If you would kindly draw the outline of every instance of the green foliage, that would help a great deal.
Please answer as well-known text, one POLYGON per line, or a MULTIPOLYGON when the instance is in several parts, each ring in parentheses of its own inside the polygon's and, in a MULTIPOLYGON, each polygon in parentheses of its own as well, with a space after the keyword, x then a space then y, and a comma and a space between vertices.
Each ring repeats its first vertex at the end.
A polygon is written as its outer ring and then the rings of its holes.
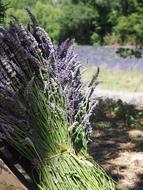
MULTIPOLYGON (((44 0, 42 1, 38 1, 32 0, 30 1, 26 0, 20 1, 20 3, 15 0, 15 1, 12 1, 11 6, 12 8, 7 11, 7 13, 8 17, 13 14, 19 18, 20 18, 21 21, 26 24, 27 18, 28 20, 27 15, 24 10, 23 10, 25 6, 30 6, 33 11, 34 15, 35 14, 40 25, 46 29, 46 31, 48 31, 52 38, 54 38, 55 41, 58 41, 60 32, 60 25, 59 18, 60 18, 62 14, 62 10, 58 7, 54 7, 52 4, 48 3, 45 3, 44 5, 44 0), (17 4, 15 7, 14 2, 17 4)), ((7 19, 7 22, 9 22, 9 19, 7 19)))
POLYGON ((114 108, 114 110, 113 110, 115 113, 117 118, 119 118, 123 120, 124 122, 125 120, 126 125, 129 126, 133 126, 135 123, 135 114, 136 112, 134 106, 131 106, 125 103, 124 103, 120 100, 118 100, 115 105, 114 108))
POLYGON ((33 10, 34 15, 36 15, 36 17, 39 22, 40 26, 44 27, 47 32, 48 30, 48 32, 53 39, 57 41, 59 40, 59 36, 60 34, 61 28, 60 24, 59 19, 62 15, 63 14, 62 10, 58 7, 54 7, 50 4, 43 4, 42 2, 38 1, 37 2, 34 9, 33 10))
POLYGON ((121 56, 121 57, 126 58, 130 56, 130 57, 141 58, 142 56, 142 49, 140 48, 118 48, 116 52, 117 53, 121 56))
MULTIPOLYGON (((29 6, 37 17, 41 26, 45 28, 54 39, 58 42, 66 39, 67 38, 74 38, 78 44, 84 44, 107 44, 105 45, 117 43, 125 44, 138 45, 143 44, 143 22, 142 24, 143 16, 143 0, 118 0, 114 1, 108 0, 48 0, 11 0, 10 5, 11 9, 6 12, 8 16, 12 14, 18 16, 26 24, 27 17, 23 10, 24 6, 29 6)), ((6 21, 9 22, 9 20, 6 21)))
POLYGON ((91 43, 94 45, 100 45, 100 38, 98 34, 94 32, 91 36, 91 43))
POLYGON ((7 4, 4 4, 3 1, 0 0, 0 23, 2 23, 5 16, 5 12, 7 8, 7 4))
POLYGON ((105 98, 107 99, 99 99, 99 102, 97 106, 94 114, 95 114, 92 118, 92 120, 93 126, 95 122, 96 123, 96 127, 106 128, 111 127, 117 127, 141 128, 142 126, 142 121, 143 111, 139 109, 135 106, 134 105, 130 105, 126 103, 119 99, 120 100, 116 100, 105 98))
POLYGON ((124 44, 128 42, 132 43, 132 44, 136 45, 140 44, 143 40, 142 35, 143 37, 143 24, 142 19, 143 21, 143 15, 141 14, 136 13, 132 13, 132 14, 126 17, 124 16, 119 17, 117 26, 115 27, 116 33, 121 37, 118 39, 122 40, 120 42, 124 44))
POLYGON ((75 5, 71 4, 71 5, 65 7, 63 17, 61 17, 61 21, 60 19, 62 29, 61 32, 61 38, 64 39, 69 37, 71 38, 75 38, 77 42, 83 44, 90 43, 90 37, 95 29, 95 27, 97 23, 96 21, 98 17, 98 14, 96 10, 89 6, 85 6, 84 4, 79 4, 75 5))

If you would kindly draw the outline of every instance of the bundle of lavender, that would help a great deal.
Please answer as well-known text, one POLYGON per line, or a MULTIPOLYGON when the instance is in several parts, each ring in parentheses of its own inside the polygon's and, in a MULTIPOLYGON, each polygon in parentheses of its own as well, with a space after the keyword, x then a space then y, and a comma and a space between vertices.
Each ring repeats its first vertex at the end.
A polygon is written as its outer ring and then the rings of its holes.
POLYGON ((83 85, 80 72, 80 64, 77 60, 77 56, 74 54, 71 41, 67 40, 55 49, 49 36, 43 29, 39 27, 35 19, 29 10, 27 10, 32 22, 25 27, 20 22, 18 19, 14 18, 8 29, 0 27, 0 117, 0 137, 6 141, 12 146, 19 151, 20 154, 29 160, 37 172, 39 177, 37 184, 37 189, 44 190, 114 190, 115 186, 113 182, 100 167, 90 157, 90 162, 87 152, 87 146, 91 132, 90 117, 95 107, 96 103, 92 96, 96 83, 97 73, 88 86, 88 91, 86 95, 82 93, 83 85))

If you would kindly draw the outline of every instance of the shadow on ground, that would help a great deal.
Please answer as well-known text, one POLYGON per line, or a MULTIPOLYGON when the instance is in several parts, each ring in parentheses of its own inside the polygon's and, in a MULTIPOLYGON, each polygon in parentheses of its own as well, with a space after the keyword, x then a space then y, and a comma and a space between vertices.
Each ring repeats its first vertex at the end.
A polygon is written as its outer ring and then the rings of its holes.
POLYGON ((118 190, 124 190, 127 188, 130 190, 143 190, 143 129, 143 109, 135 107, 135 106, 124 103, 120 100, 116 101, 116 102, 110 99, 100 100, 99 99, 99 103, 96 108, 95 113, 93 119, 92 117, 93 129, 92 142, 89 147, 89 152, 93 157, 119 185, 118 190))
POLYGON ((90 155, 92 155, 95 160, 112 176, 114 180, 118 182, 120 186, 129 187, 127 188, 130 190, 143 190, 143 180, 142 182, 143 176, 143 136, 141 140, 141 136, 143 132, 141 130, 125 129, 119 129, 109 128, 107 129, 98 129, 94 130, 93 136, 92 139, 93 140, 91 144, 89 149, 90 155))

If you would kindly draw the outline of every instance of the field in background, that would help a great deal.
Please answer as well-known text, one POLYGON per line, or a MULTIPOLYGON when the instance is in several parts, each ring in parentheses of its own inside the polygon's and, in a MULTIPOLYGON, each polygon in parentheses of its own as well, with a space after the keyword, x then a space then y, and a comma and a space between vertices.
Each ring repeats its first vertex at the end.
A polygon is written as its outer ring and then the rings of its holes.
POLYGON ((124 91, 135 92, 143 92, 143 56, 139 59, 132 57, 123 58, 119 56, 116 52, 118 48, 114 47, 108 47, 102 46, 98 47, 92 46, 77 46, 76 45, 75 50, 81 63, 86 70, 83 75, 84 82, 85 81, 89 81, 92 77, 93 75, 96 71, 97 67, 100 67, 100 71, 98 79, 102 81, 102 84, 98 85, 98 87, 96 88, 107 89, 124 91))
POLYGON ((136 58, 132 56, 133 57, 128 56, 127 58, 123 58, 118 54, 115 52, 119 49, 117 47, 101 46, 95 47, 97 46, 76 46, 75 49, 76 52, 79 57, 80 62, 86 67, 93 66, 105 66, 110 69, 119 69, 127 71, 136 71, 143 72, 143 56, 139 59, 136 58))
MULTIPOLYGON (((98 78, 98 80, 100 80, 103 82, 96 87, 98 88, 105 89, 118 90, 122 91, 139 92, 143 92, 143 73, 142 73, 138 71, 132 71, 117 69, 109 69, 103 66, 100 67, 100 72, 98 78)), ((91 79, 95 72, 96 72, 97 68, 96 66, 90 66, 92 67, 87 67, 85 71, 83 73, 83 79, 86 83, 87 82, 91 79)))

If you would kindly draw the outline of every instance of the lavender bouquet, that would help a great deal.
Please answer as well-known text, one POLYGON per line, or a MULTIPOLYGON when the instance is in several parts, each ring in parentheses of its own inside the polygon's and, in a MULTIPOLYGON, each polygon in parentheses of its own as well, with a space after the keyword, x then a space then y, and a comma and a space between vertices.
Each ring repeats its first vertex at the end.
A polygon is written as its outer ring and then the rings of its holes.
POLYGON ((83 85, 81 80, 80 65, 74 52, 72 47, 72 43, 69 39, 57 47, 54 47, 50 38, 44 30, 38 26, 37 22, 31 13, 27 8, 27 11, 31 19, 32 23, 24 27, 17 18, 13 18, 13 20, 10 24, 8 29, 0 27, 0 117, 0 137, 6 141, 17 150, 23 156, 29 160, 37 172, 39 177, 37 184, 37 189, 44 190, 114 190, 115 186, 113 182, 100 167, 88 156, 87 149, 87 145, 92 131, 90 123, 90 117, 96 105, 96 101, 91 98, 97 83, 96 79, 99 72, 97 72, 88 86, 87 94, 82 93, 83 85))

